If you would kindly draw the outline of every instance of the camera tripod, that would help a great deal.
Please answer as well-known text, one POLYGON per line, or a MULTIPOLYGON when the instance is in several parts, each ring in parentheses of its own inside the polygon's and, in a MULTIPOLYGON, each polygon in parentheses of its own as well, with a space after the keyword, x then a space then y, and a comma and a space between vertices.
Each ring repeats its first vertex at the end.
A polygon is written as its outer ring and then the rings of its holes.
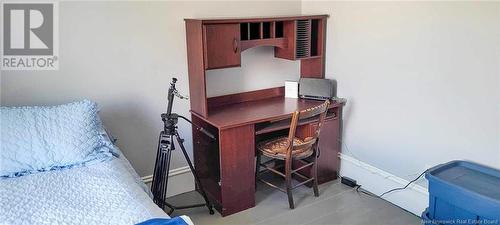
POLYGON ((166 113, 161 114, 161 117, 164 124, 164 127, 159 136, 155 166, 151 188, 154 197, 153 200, 160 208, 165 209, 165 206, 170 208, 169 215, 176 209, 182 209, 200 207, 206 206, 209 210, 209 214, 214 214, 213 207, 209 201, 197 174, 183 144, 184 140, 180 136, 177 130, 178 119, 180 118, 188 122, 194 126, 200 131, 214 140, 216 138, 207 131, 193 123, 188 119, 178 114, 172 113, 172 108, 174 96, 176 96, 182 99, 186 99, 188 98, 179 94, 175 87, 177 79, 173 77, 168 93, 168 104, 166 113), (174 149, 175 151, 174 138, 179 145, 191 171, 194 177, 199 192, 204 199, 205 203, 180 206, 175 206, 166 202, 166 196, 168 183, 171 154, 174 149))

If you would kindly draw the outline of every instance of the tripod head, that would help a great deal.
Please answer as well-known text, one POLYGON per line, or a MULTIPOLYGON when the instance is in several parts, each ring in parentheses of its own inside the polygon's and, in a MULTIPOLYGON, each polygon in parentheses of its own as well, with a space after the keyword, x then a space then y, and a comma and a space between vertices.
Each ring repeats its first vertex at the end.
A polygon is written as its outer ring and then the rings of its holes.
POLYGON ((168 98, 167 96, 168 101, 167 110, 167 118, 169 114, 170 116, 171 114, 174 98, 175 95, 181 99, 188 99, 188 97, 186 96, 181 95, 176 88, 176 86, 177 78, 173 77, 171 82, 170 85, 168 92, 168 98))
POLYGON ((177 128, 178 118, 181 118, 190 123, 194 126, 199 130, 208 136, 213 139, 215 139, 214 135, 210 133, 201 127, 197 126, 199 125, 194 124, 188 119, 187 118, 172 112, 172 110, 174 98, 176 96, 181 99, 188 99, 188 97, 180 94, 176 88, 176 86, 177 78, 173 77, 171 82, 170 85, 168 92, 167 101, 168 101, 167 105, 167 109, 166 113, 161 114, 162 121, 164 122, 164 132, 167 134, 174 134, 177 132, 176 129, 177 128))

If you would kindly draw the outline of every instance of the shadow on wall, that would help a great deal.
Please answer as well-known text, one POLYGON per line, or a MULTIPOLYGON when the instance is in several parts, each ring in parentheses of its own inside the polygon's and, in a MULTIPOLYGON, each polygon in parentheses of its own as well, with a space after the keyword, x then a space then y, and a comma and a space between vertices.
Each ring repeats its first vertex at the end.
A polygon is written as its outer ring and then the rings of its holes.
MULTIPOLYGON (((331 79, 333 86, 333 96, 338 97, 337 94, 337 80, 335 79, 331 79)), ((327 77, 326 75, 325 77, 327 77)))
MULTIPOLYGON (((116 144, 124 153, 129 159, 133 157, 135 165, 142 165, 141 169, 144 171, 152 171, 156 155, 158 135, 161 129, 163 129, 163 123, 160 116, 165 110, 166 104, 166 100, 160 104, 153 106, 146 103, 142 100, 137 98, 133 99, 116 98, 106 103, 105 110, 101 110, 100 115, 106 128, 118 139, 116 144)), ((191 127, 185 123, 179 122, 179 132, 185 140, 185 145, 188 150, 189 154, 192 154, 190 150, 192 145, 191 136, 191 127)), ((171 166, 173 168, 184 166, 182 156, 178 151, 174 151, 171 166)), ((174 113, 176 104, 190 104, 177 99, 174 102, 174 113)))
POLYGON ((206 74, 207 96, 211 97, 269 88, 283 86, 286 80, 290 80, 299 81, 299 76, 300 66, 299 61, 293 61, 274 57, 274 47, 262 46, 245 50, 241 55, 241 67, 233 67, 221 69, 207 70, 206 74))

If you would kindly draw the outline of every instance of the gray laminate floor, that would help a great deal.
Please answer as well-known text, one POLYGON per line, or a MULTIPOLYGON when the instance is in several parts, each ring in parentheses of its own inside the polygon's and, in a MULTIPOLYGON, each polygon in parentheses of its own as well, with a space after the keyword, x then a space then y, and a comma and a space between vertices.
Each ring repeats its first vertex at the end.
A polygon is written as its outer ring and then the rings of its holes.
MULTIPOLYGON (((181 210, 174 212, 173 216, 185 214, 191 217, 195 224, 281 224, 291 225, 300 224, 319 224, 342 225, 416 225, 421 224, 420 218, 384 200, 368 196, 364 194, 356 192, 354 189, 342 184, 337 181, 339 180, 320 185, 320 197, 314 197, 311 189, 304 187, 300 187, 295 190, 294 195, 296 208, 293 210, 288 209, 288 202, 285 194, 259 183, 256 194, 256 207, 226 217, 222 217, 217 211, 214 215, 209 215, 207 208, 201 208, 181 210)), ((197 201, 201 202, 202 198, 196 192, 189 192, 168 199, 170 203, 181 203, 186 204, 193 203, 197 201)))

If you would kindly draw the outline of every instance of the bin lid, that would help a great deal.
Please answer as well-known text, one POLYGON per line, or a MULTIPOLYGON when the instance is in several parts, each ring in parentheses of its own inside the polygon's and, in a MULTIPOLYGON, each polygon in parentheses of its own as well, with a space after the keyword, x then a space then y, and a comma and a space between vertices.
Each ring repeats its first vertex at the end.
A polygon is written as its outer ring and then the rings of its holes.
POLYGON ((498 170, 471 162, 461 161, 452 161, 452 162, 437 166, 433 168, 429 172, 429 174, 436 177, 437 179, 445 181, 481 195, 489 197, 494 199, 500 201, 500 170, 498 170))

